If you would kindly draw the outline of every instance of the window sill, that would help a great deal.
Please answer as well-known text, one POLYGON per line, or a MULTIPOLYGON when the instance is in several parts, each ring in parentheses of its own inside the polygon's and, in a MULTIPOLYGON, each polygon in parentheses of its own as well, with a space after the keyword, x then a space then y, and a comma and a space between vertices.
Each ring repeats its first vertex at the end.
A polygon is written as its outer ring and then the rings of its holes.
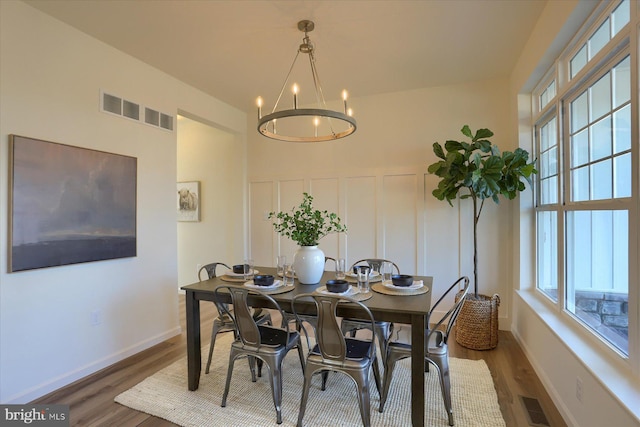
POLYGON ((566 314, 559 312, 540 295, 535 290, 520 290, 515 293, 563 344, 572 355, 581 362, 583 366, 601 386, 605 390, 617 401, 640 423, 640 406, 638 402, 640 395, 640 376, 634 375, 627 359, 625 359, 618 355, 605 344, 582 328, 566 314))

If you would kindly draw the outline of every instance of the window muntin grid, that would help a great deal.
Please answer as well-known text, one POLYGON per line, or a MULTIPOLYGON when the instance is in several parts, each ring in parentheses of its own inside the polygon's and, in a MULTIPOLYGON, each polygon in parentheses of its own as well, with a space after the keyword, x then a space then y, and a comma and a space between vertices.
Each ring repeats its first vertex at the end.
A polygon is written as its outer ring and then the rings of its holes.
POLYGON ((570 116, 569 142, 570 148, 570 201, 575 202, 631 197, 631 175, 630 84, 630 57, 627 56, 570 102, 569 112, 570 116))
POLYGON ((573 79, 587 64, 592 59, 597 55, 602 49, 615 35, 619 33, 630 20, 630 7, 629 0, 623 0, 601 24, 581 47, 569 62, 570 74, 570 78, 573 79))

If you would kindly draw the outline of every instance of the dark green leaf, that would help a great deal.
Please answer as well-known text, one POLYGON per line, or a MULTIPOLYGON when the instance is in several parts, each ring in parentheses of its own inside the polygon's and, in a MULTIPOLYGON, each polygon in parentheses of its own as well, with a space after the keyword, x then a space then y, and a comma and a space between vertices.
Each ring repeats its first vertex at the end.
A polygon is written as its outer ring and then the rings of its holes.
POLYGON ((492 137, 494 134, 491 130, 484 128, 482 129, 478 129, 474 137, 473 136, 473 141, 477 141, 478 140, 492 137))
POLYGON ((445 157, 442 146, 437 142, 436 141, 433 145, 433 150, 436 156, 442 159, 445 159, 445 157))

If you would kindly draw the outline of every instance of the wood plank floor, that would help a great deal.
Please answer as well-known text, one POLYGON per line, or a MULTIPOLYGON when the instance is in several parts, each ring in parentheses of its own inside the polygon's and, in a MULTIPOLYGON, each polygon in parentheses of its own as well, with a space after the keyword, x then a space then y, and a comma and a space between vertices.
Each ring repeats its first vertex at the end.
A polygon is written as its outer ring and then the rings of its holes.
MULTIPOLYGON (((70 404, 70 421, 72 426, 134 426, 155 427, 175 426, 172 423, 128 408, 114 402, 115 396, 130 388, 147 377, 177 360, 186 356, 186 332, 182 334, 126 359, 37 400, 31 403, 70 404)), ((521 349, 510 332, 500 331, 498 348, 488 351, 480 351, 470 350, 460 346, 452 338, 449 342, 451 356, 475 360, 484 359, 492 374, 501 410, 507 427, 518 427, 531 425, 520 396, 538 399, 550 427, 562 427, 566 425, 532 368, 521 349)), ((211 324, 215 314, 212 304, 201 303, 201 310, 203 345, 208 344, 211 324)), ((186 331, 184 296, 179 296, 180 317, 182 330, 186 331)))

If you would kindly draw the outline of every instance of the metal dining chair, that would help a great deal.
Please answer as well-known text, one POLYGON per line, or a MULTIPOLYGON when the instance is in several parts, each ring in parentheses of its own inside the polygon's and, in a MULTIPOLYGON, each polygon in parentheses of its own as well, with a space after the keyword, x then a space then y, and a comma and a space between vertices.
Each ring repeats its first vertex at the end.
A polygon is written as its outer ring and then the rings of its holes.
POLYGON ((370 397, 369 374, 372 366, 376 387, 380 393, 380 374, 377 362, 376 348, 373 336, 368 340, 346 337, 340 329, 336 312, 339 303, 349 303, 357 305, 365 312, 364 316, 372 328, 375 321, 371 312, 363 303, 345 296, 316 293, 303 293, 295 296, 292 300, 292 308, 298 322, 302 321, 297 313, 296 302, 303 298, 312 299, 315 304, 317 317, 316 343, 307 356, 304 372, 304 381, 297 426, 301 427, 307 403, 312 378, 314 374, 319 373, 325 374, 329 371, 340 372, 349 376, 357 387, 357 395, 362 421, 365 427, 370 427, 370 397))
MULTIPOLYGON (((226 316, 219 303, 215 303, 218 315, 213 321, 208 360, 206 365, 205 374, 209 373, 213 353, 217 334, 231 331, 235 333, 235 326, 231 317, 226 316)), ((223 266, 229 269, 231 268, 224 263, 220 262, 216 262, 203 265, 198 272, 198 279, 202 282, 202 271, 206 272, 209 279, 216 277, 216 270, 218 266, 223 266)), ((269 312, 260 308, 253 309, 253 318, 260 324, 271 324, 271 316, 269 312)), ((255 383, 255 370, 252 368, 252 379, 255 383)), ((261 366, 259 363, 258 375, 261 376, 261 366)))
MULTIPOLYGON (((383 361, 386 356, 386 350, 387 344, 393 332, 394 327, 392 323, 384 321, 376 321, 373 330, 378 340, 383 361)), ((363 329, 371 329, 369 324, 358 319, 345 318, 342 320, 341 329, 344 334, 350 333, 351 337, 355 337, 357 331, 363 329)), ((370 258, 368 259, 362 259, 355 262, 350 267, 349 271, 353 271, 353 268, 358 265, 365 264, 374 270, 379 272, 383 262, 391 262, 397 275, 401 273, 398 266, 395 262, 384 259, 370 258)))
MULTIPOLYGON (((453 427, 454 423, 451 400, 448 349, 447 343, 451 330, 462 307, 469 289, 469 277, 463 276, 453 283, 431 308, 427 318, 427 327, 425 339, 425 361, 434 365, 438 373, 444 405, 447 412, 449 425, 453 427), (461 283, 463 287, 458 300, 435 324, 433 328, 429 329, 431 315, 435 312, 438 306, 452 290, 458 288, 461 283), (446 327, 442 330, 442 326, 446 321, 446 327)), ((396 362, 403 359, 411 357, 411 344, 396 342, 389 342, 385 362, 383 389, 380 401, 379 412, 383 412, 387 398, 396 362)))
POLYGON ((221 406, 226 407, 227 399, 235 360, 241 357, 256 358, 262 360, 269 369, 273 400, 276 411, 278 424, 282 424, 282 363, 287 353, 294 348, 297 348, 303 372, 305 367, 305 362, 299 332, 289 330, 284 313, 278 303, 270 296, 260 291, 251 289, 241 286, 228 285, 216 287, 215 294, 216 299, 221 299, 223 293, 230 296, 234 308, 231 312, 226 306, 222 306, 224 313, 232 318, 237 328, 237 338, 231 345, 226 383, 221 406), (252 315, 248 300, 250 296, 259 296, 266 301, 270 308, 279 312, 282 318, 280 327, 262 324, 258 324, 252 315))

